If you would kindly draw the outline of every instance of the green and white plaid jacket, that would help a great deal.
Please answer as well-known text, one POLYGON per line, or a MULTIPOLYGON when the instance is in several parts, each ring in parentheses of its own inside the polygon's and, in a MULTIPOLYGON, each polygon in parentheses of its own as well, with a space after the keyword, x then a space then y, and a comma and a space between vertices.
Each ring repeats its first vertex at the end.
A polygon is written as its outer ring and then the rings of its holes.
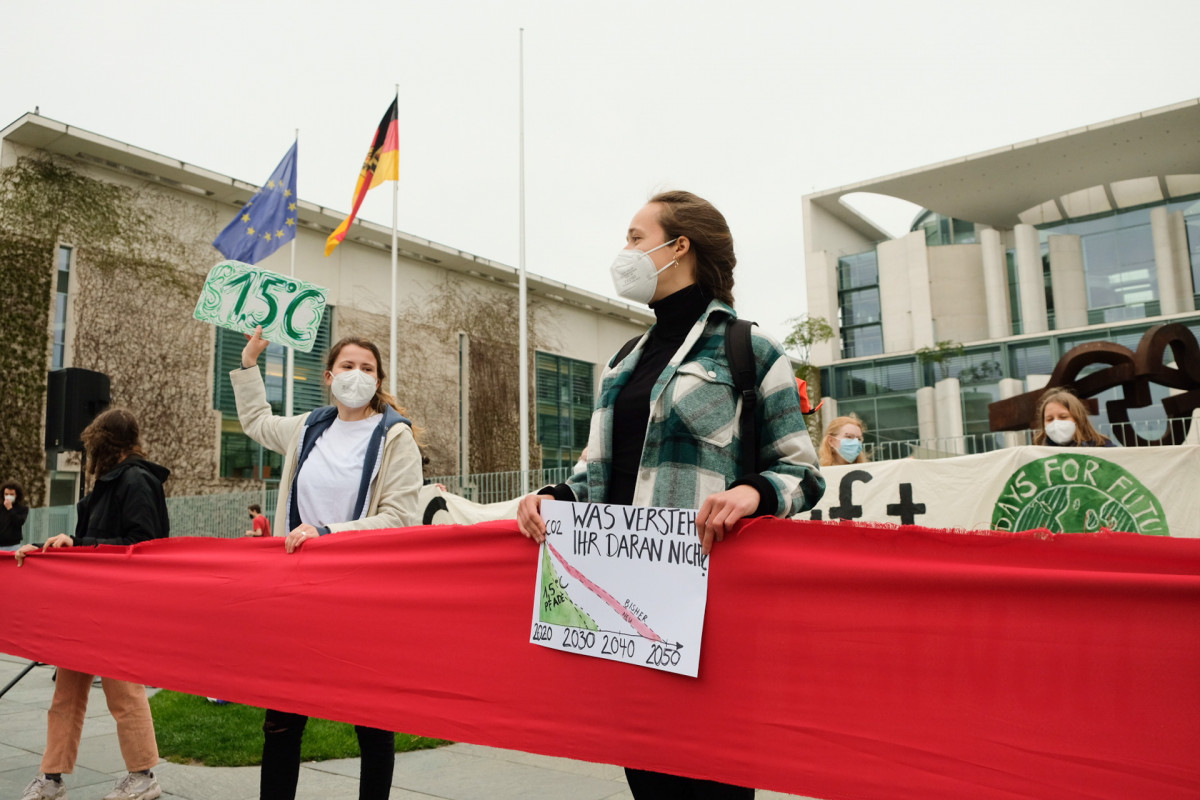
MULTIPOLYGON (((740 400, 725 353, 725 333, 736 312, 728 305, 713 299, 651 390, 651 411, 632 505, 697 509, 708 496, 726 490, 753 467, 742 467, 739 434, 740 400)), ((759 451, 760 474, 775 488, 779 503, 773 514, 785 518, 814 506, 824 493, 824 483, 802 413, 797 386, 790 362, 776 342, 755 328, 751 337, 757 367, 759 451)), ((602 375, 600 393, 592 418, 587 449, 587 470, 574 475, 567 484, 579 502, 606 502, 610 482, 614 402, 641 357, 647 336, 621 362, 609 365, 602 375)))

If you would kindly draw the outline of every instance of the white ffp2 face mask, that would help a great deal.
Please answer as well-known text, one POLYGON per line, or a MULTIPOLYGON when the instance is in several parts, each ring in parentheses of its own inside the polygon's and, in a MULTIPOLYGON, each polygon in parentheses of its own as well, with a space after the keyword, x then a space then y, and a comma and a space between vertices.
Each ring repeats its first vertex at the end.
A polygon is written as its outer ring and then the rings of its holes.
POLYGON ((674 243, 677 239, 673 239, 646 251, 627 249, 621 251, 614 260, 610 268, 615 291, 620 296, 631 301, 646 304, 651 301, 657 287, 658 274, 677 263, 674 259, 659 270, 648 254, 674 243))
POLYGON ((360 370, 356 369, 341 372, 332 376, 331 391, 334 397, 345 406, 356 409, 365 406, 375 395, 378 384, 375 378, 360 370))
POLYGON ((1060 445, 1065 445, 1073 441, 1076 433, 1076 423, 1071 420, 1054 420, 1045 424, 1044 428, 1047 436, 1056 443, 1060 445))

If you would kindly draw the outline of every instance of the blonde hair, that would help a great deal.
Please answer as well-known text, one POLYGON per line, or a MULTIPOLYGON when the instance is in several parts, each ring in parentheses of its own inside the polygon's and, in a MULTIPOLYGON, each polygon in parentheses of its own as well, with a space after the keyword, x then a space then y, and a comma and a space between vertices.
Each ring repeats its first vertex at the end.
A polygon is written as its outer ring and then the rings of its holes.
MULTIPOLYGON (((840 416, 831 421, 826 428, 818 449, 819 463, 822 467, 848 463, 836 450, 830 447, 829 442, 831 438, 835 437, 849 424, 857 425, 865 436, 868 427, 856 414, 852 413, 846 416, 840 416)), ((864 463, 870 460, 864 448, 853 463, 864 463)))
POLYGON ((1109 442, 1108 438, 1098 432, 1090 421, 1087 409, 1083 403, 1074 393, 1067 389, 1053 389, 1045 392, 1040 398, 1032 427, 1036 429, 1033 439, 1033 445, 1045 445, 1048 438, 1044 428, 1045 410, 1050 403, 1057 403, 1065 407, 1075 423, 1076 431, 1071 444, 1076 446, 1083 445, 1103 446, 1109 442))

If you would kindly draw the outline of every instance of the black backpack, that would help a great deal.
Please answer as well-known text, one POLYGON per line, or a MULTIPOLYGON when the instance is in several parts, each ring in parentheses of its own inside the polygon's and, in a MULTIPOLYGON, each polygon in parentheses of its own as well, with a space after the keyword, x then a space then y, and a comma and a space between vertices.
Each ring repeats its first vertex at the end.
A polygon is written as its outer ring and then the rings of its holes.
MULTIPOLYGON (((755 414, 757 407, 757 381, 755 360, 751 340, 751 327, 757 323, 742 319, 735 319, 730 322, 726 333, 725 346, 726 356, 734 382, 735 390, 741 395, 743 403, 740 418, 740 429, 739 434, 742 450, 742 464, 753 467, 748 472, 759 473, 758 452, 758 432, 755 423, 755 414)), ((625 358, 641 339, 643 335, 638 335, 626 342, 618 352, 611 363, 615 365, 625 358)))

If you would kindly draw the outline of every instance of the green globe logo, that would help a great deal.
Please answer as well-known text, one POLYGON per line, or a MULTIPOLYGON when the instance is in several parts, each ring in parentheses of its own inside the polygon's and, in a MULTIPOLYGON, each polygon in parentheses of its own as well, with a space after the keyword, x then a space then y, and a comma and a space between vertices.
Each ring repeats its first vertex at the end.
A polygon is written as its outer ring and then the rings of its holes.
POLYGON ((1018 531, 1043 528, 1055 533, 1089 533, 1107 529, 1115 531, 1169 536, 1166 517, 1158 500, 1143 484, 1122 467, 1097 456, 1072 453, 1065 453, 1036 460, 1024 466, 1009 478, 995 503, 991 526, 997 530, 1018 531))

